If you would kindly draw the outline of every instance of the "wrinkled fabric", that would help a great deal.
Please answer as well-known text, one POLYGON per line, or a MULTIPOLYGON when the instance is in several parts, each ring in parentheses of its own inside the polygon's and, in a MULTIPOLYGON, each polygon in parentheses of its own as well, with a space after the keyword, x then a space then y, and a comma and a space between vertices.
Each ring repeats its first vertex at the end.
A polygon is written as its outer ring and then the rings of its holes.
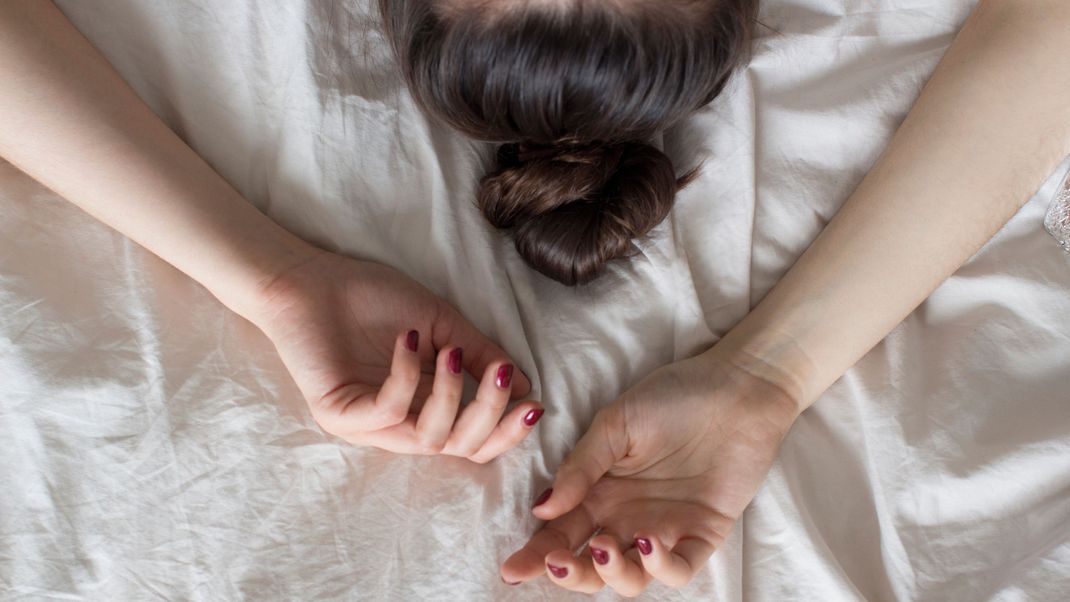
MULTIPOLYGON (((640 253, 586 288, 567 288, 532 272, 472 205, 477 179, 489 165, 495 148, 453 133, 419 113, 402 87, 370 1, 62 0, 58 4, 162 118, 260 210, 309 241, 334 251, 394 265, 452 302, 484 332, 501 343, 533 381, 548 410, 534 435, 502 458, 483 467, 453 458, 406 457, 347 446, 319 432, 268 339, 178 271, 13 169, 0 163, 0 595, 5 599, 579 600, 543 579, 513 588, 500 583, 497 568, 538 526, 527 510, 597 410, 651 370, 708 348, 761 299, 829 221, 882 151, 972 8, 971 0, 766 0, 754 60, 718 99, 659 140, 681 169, 705 162, 700 180, 682 192, 671 216, 639 245, 640 253)), ((732 535, 691 585, 678 592, 653 584, 646 600, 1058 600, 1070 589, 1070 259, 1042 227, 1059 173, 976 255, 818 400, 789 433, 774 469, 732 535)))

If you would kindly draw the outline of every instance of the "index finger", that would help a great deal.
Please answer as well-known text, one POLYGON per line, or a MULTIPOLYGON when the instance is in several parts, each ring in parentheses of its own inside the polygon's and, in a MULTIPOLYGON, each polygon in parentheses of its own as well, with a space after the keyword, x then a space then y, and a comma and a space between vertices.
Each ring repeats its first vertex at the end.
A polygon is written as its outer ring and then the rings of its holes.
POLYGON ((420 380, 421 370, 419 355, 419 332, 413 330, 398 336, 396 340, 389 374, 378 389, 365 384, 355 383, 343 386, 323 396, 313 407, 314 418, 333 434, 345 437, 361 432, 372 431, 399 424, 406 419, 420 380))

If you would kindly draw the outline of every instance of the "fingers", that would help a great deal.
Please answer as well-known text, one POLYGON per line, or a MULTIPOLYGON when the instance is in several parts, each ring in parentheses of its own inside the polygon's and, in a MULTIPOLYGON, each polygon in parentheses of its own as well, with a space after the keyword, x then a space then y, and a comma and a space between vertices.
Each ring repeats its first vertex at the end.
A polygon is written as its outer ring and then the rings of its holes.
POLYGON ((448 347, 439 351, 432 389, 419 415, 415 428, 416 440, 420 453, 431 454, 440 453, 444 448, 452 430, 462 395, 464 383, 462 371, 463 349, 459 347, 448 347))
POLYGON ((515 381, 515 368, 509 363, 490 364, 485 372, 476 397, 458 417, 464 386, 463 370, 465 353, 460 347, 446 347, 439 350, 430 393, 416 416, 413 401, 421 383, 420 339, 418 331, 409 331, 396 338, 390 372, 377 392, 369 386, 354 384, 339 388, 320 402, 320 408, 326 408, 321 423, 333 433, 359 445, 370 445, 398 453, 431 454, 443 453, 470 458, 476 462, 485 463, 517 445, 533 428, 543 413, 542 405, 532 401, 519 404, 502 419, 515 381))
POLYGON ((547 520, 553 519, 575 508, 586 496, 589 490, 626 452, 626 433, 618 405, 611 405, 597 414, 590 427, 558 469, 549 498, 533 509, 534 516, 547 520))
POLYGON ((546 556, 556 550, 572 551, 581 546, 595 529, 592 517, 582 508, 577 509, 555 520, 548 522, 544 527, 534 534, 525 546, 510 556, 502 565, 501 576, 506 582, 513 583, 531 580, 547 573, 546 556))
POLYGON ((675 588, 685 587, 705 565, 715 549, 714 543, 698 537, 684 537, 671 550, 656 536, 642 532, 636 536, 633 546, 623 552, 614 537, 604 534, 596 535, 589 543, 589 553, 577 557, 563 549, 556 549, 546 554, 547 575, 555 583, 570 590, 588 593, 595 592, 607 585, 622 596, 633 597, 641 594, 653 579, 675 588))
POLYGON ((328 418, 334 427, 331 431, 343 436, 356 432, 376 430, 399 424, 405 420, 420 380, 421 370, 419 354, 419 333, 413 330, 396 337, 390 372, 376 394, 365 387, 344 387, 325 397, 320 403, 330 413, 332 408, 337 408, 333 417, 328 418))
POLYGON ((591 556, 585 554, 574 557, 570 550, 559 549, 553 551, 546 555, 545 560, 548 576, 555 584, 570 590, 585 593, 595 593, 604 587, 603 581, 593 566, 591 556))
POLYGON ((372 431, 355 433, 344 438, 354 445, 375 447, 390 452, 402 454, 416 454, 420 453, 416 435, 416 426, 417 416, 411 413, 405 420, 398 424, 372 431))
MULTIPOLYGON (((475 378, 479 378, 493 365, 512 362, 505 351, 485 336, 451 306, 442 311, 449 312, 448 319, 436 323, 446 324, 443 329, 435 328, 433 335, 433 342, 436 348, 454 345, 465 348, 464 369, 475 378)), ((531 383, 521 370, 516 370, 511 394, 514 399, 526 396, 531 390, 531 383)))
POLYGON ((623 551, 614 537, 602 534, 592 538, 589 546, 594 568, 603 582, 609 587, 622 596, 631 597, 638 596, 647 586, 652 579, 644 570, 634 545, 623 551))
POLYGON ((535 402, 525 402, 518 405, 503 417, 488 437, 482 447, 474 454, 468 457, 474 462, 482 464, 488 462, 517 445, 530 433, 544 413, 542 407, 535 402))
POLYGON ((480 450, 500 420, 509 400, 514 369, 510 363, 489 364, 483 375, 482 380, 477 390, 476 398, 463 409, 444 448, 443 453, 465 457, 470 457, 480 450))
POLYGON ((635 545, 639 552, 643 568, 651 577, 671 587, 682 587, 688 584, 698 571, 702 569, 715 550, 713 543, 699 537, 687 537, 679 540, 672 549, 667 548, 657 536, 641 532, 636 536, 635 545))

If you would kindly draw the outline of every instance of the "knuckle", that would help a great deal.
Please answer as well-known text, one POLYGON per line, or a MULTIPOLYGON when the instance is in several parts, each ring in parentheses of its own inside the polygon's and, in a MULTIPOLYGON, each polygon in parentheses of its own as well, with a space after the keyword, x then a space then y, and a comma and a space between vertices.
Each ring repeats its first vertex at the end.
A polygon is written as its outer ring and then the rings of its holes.
POLYGON ((323 412, 330 411, 340 405, 353 394, 352 388, 348 385, 343 385, 332 390, 317 397, 308 396, 309 406, 313 412, 323 412))
POLYGON ((380 407, 378 413, 381 419, 391 425, 399 423, 403 421, 407 415, 408 411, 404 406, 396 405, 388 405, 380 407))
POLYGON ((392 368, 391 373, 391 377, 401 382, 405 387, 414 388, 418 385, 421 374, 419 365, 412 365, 402 364, 392 368))
POLYGON ((483 408, 484 412, 500 415, 505 409, 509 402, 508 393, 496 391, 495 393, 481 397, 477 396, 476 400, 483 408))
POLYGON ((437 455, 442 453, 446 446, 446 442, 440 438, 423 434, 419 434, 417 442, 419 453, 426 455, 437 455))
POLYGON ((438 455, 442 453, 444 446, 445 445, 432 443, 419 443, 417 449, 418 454, 423 455, 438 455))

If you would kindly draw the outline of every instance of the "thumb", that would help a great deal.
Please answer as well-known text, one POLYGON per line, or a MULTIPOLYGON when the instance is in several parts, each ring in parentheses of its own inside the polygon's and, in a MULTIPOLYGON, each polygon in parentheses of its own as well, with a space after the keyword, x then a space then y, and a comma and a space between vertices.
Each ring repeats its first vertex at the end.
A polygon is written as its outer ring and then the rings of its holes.
POLYGON ((614 404, 598 412, 587 431, 559 467, 552 487, 540 497, 540 502, 533 509, 533 515, 545 520, 551 520, 567 513, 580 504, 594 485, 627 453, 627 438, 622 412, 618 404, 614 404))
MULTIPOLYGON (((484 335, 455 309, 449 306, 448 311, 442 313, 446 320, 445 324, 436 324, 433 333, 433 343, 436 348, 440 349, 448 345, 453 345, 463 348, 463 368, 478 381, 482 378, 488 366, 497 362, 516 364, 506 352, 484 335)), ((516 368, 512 379, 511 398, 515 399, 523 397, 532 391, 530 381, 521 369, 516 368)))

